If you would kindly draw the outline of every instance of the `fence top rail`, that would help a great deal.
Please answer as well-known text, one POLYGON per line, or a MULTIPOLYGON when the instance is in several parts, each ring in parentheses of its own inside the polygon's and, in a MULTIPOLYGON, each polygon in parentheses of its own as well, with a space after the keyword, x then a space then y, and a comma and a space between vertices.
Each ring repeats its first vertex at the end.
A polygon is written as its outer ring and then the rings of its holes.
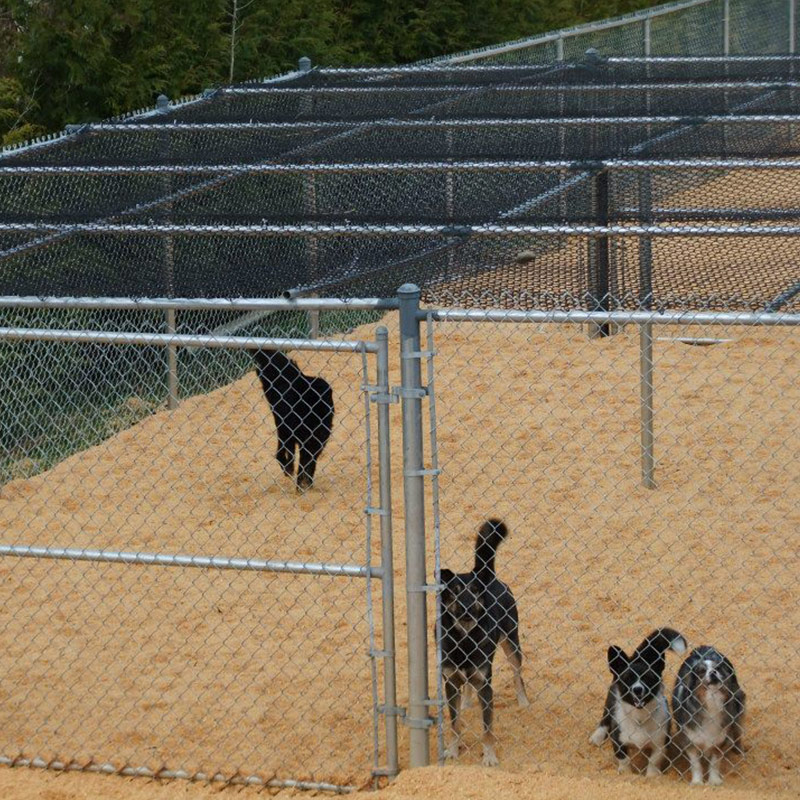
POLYGON ((129 332, 113 332, 82 330, 68 330, 40 328, 0 327, 0 341, 50 341, 72 343, 85 343, 198 348, 245 350, 265 349, 270 350, 293 350, 361 353, 378 351, 376 342, 362 341, 292 339, 220 335, 168 334, 129 332))
POLYGON ((676 325, 768 326, 800 326, 800 314, 775 312, 654 311, 582 311, 578 310, 562 311, 556 310, 548 311, 542 310, 522 311, 491 309, 487 310, 457 309, 422 309, 417 314, 417 319, 426 320, 459 322, 556 323, 566 323, 577 324, 596 323, 676 325))
POLYGON ((718 0, 678 0, 674 2, 612 18, 588 23, 510 42, 500 45, 475 49, 465 53, 441 57, 430 61, 440 61, 451 64, 462 63, 531 48, 541 44, 571 38, 589 33, 628 25, 649 19, 717 1, 718 0))
POLYGON ((289 573, 353 577, 381 577, 382 570, 366 566, 305 562, 294 562, 237 557, 158 553, 137 551, 121 551, 87 548, 64 548, 45 546, 13 545, 0 544, 0 556, 43 559, 164 566, 289 573))
MULTIPOLYGON (((403 75, 424 74, 443 74, 448 73, 463 74, 471 72, 478 74, 492 72, 527 72, 553 70, 554 62, 532 63, 452 63, 445 60, 402 65, 379 67, 321 67, 314 70, 314 74, 347 77, 352 76, 365 78, 399 74, 403 75)), ((677 64, 710 63, 762 63, 799 61, 800 56, 791 54, 741 55, 728 55, 686 56, 600 56, 598 63, 673 63, 677 64)), ((569 69, 575 62, 562 62, 565 70, 569 69)))
POLYGON ((604 168, 658 169, 681 168, 705 168, 800 169, 800 159, 774 158, 656 158, 650 159, 634 159, 622 158, 577 160, 573 159, 426 161, 372 162, 268 163, 168 164, 66 165, 62 166, 40 165, 0 166, 0 176, 35 175, 99 175, 229 173, 347 173, 449 171, 504 171, 558 169, 582 170, 604 168))
POLYGON ((679 64, 686 63, 690 64, 699 63, 767 63, 776 62, 783 63, 800 61, 800 55, 794 54, 734 55, 663 56, 613 56, 603 57, 602 61, 613 64, 618 63, 622 64, 675 63, 679 64))
POLYGON ((123 310, 155 310, 153 309, 243 311, 337 310, 389 310, 398 308, 397 298, 359 298, 349 299, 293 297, 269 298, 141 298, 119 297, 48 297, 26 296, 0 296, 0 308, 69 308, 123 310))
POLYGON ((698 79, 694 81, 600 83, 575 84, 569 83, 516 84, 506 83, 495 85, 467 85, 339 86, 284 87, 270 86, 229 87, 221 90, 223 94, 238 96, 261 95, 296 95, 300 96, 317 95, 400 94, 441 93, 454 94, 468 94, 489 91, 493 94, 502 93, 523 93, 538 94, 542 93, 597 92, 644 90, 652 92, 663 91, 726 89, 790 89, 800 87, 800 81, 779 79, 765 80, 736 80, 724 81, 716 77, 712 79, 698 79))
POLYGON ((42 222, 0 224, 0 232, 48 232, 76 234, 82 233, 119 235, 256 236, 292 237, 297 236, 340 237, 379 237, 403 235, 423 237, 441 236, 453 238, 544 235, 551 236, 731 236, 800 236, 800 225, 754 225, 624 224, 601 225, 539 224, 500 224, 492 222, 472 225, 441 225, 426 223, 368 224, 261 224, 243 225, 197 224, 193 225, 171 224, 50 223, 42 222))
POLYGON ((167 131, 172 133, 208 130, 239 130, 244 131, 267 130, 312 130, 343 129, 352 130, 355 134, 362 127, 365 131, 374 127, 394 128, 505 127, 515 127, 550 125, 604 125, 638 124, 765 123, 787 122, 797 124, 800 120, 800 114, 715 114, 701 116, 679 115, 561 117, 500 117, 494 118, 472 117, 441 119, 410 119, 390 118, 354 120, 320 120, 269 122, 188 122, 170 121, 146 123, 88 123, 81 127, 83 131, 109 131, 131 133, 147 130, 152 132, 167 131))

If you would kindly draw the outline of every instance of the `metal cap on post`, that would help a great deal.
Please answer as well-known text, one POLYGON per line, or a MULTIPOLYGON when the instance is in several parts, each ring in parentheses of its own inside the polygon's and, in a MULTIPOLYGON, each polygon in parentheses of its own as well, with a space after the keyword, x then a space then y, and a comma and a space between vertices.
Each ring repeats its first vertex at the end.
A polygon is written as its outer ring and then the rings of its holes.
POLYGON ((170 105, 169 99, 165 94, 160 94, 156 100, 156 110, 161 113, 168 113, 170 105))
POLYGON ((298 68, 300 72, 306 73, 311 71, 312 63, 310 57, 304 56, 298 59, 298 68))
POLYGON ((426 574, 425 509, 422 422, 422 395, 420 357, 419 310, 420 288, 413 284, 405 284, 398 289, 401 345, 401 388, 403 431, 403 459, 405 522, 408 656, 408 702, 405 722, 409 729, 409 767, 427 766, 430 761, 429 729, 433 723, 428 713, 427 592, 426 574))

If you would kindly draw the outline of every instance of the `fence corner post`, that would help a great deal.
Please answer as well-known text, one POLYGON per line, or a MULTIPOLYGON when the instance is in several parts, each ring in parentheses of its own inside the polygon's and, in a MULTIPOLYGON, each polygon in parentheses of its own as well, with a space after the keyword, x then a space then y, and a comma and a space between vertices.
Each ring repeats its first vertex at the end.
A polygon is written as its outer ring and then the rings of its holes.
POLYGON ((406 558, 407 625, 408 645, 408 700, 405 721, 409 729, 409 767, 427 766, 430 762, 429 730, 433 721, 429 715, 427 626, 425 508, 422 420, 421 352, 418 314, 420 294, 419 286, 405 283, 398 291, 400 320, 401 358, 401 391, 403 434, 403 474, 406 558))

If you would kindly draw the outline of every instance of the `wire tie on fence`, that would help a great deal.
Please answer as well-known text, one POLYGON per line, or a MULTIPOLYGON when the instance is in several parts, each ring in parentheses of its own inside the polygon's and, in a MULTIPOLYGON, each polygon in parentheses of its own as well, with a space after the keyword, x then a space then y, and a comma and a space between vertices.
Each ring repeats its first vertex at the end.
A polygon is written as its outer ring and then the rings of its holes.
POLYGON ((407 586, 406 588, 407 592, 426 592, 437 593, 443 590, 444 586, 443 584, 422 584, 424 585, 413 587, 415 586, 407 586))
POLYGON ((432 358, 436 355, 438 351, 434 350, 423 350, 419 351, 413 351, 401 354, 401 358, 406 359, 413 359, 432 358))
POLYGON ((364 509, 365 513, 369 515, 384 516, 389 516, 389 512, 383 508, 377 507, 373 507, 369 506, 364 509))
POLYGON ((441 474, 442 470, 437 468, 437 469, 406 470, 403 471, 404 476, 409 477, 414 477, 437 476, 441 474))
POLYGON ((445 704, 444 700, 433 698, 429 698, 424 701, 427 706, 443 707, 445 704))
POLYGON ((371 658, 386 658, 391 656, 393 654, 389 651, 385 650, 370 650, 369 654, 371 658))

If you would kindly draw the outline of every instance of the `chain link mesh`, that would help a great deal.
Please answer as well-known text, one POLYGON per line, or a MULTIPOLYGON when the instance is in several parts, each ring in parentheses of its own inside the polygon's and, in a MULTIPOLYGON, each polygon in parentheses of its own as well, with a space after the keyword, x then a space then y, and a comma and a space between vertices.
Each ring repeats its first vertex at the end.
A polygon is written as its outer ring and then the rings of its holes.
MULTIPOLYGON (((0 538, 11 547, 72 548, 64 558, 3 558, 1 634, 4 642, 4 734, 0 752, 6 761, 68 764, 232 780, 257 780, 274 785, 300 780, 309 785, 363 785, 385 758, 382 730, 367 723, 384 688, 374 662, 382 639, 371 608, 381 603, 364 571, 382 564, 377 533, 365 541, 365 508, 378 508, 375 426, 363 388, 374 386, 374 362, 367 353, 314 350, 290 353, 306 374, 324 376, 334 389, 334 430, 319 460, 313 488, 301 495, 276 461, 276 427, 249 354, 241 350, 179 348, 180 405, 166 412, 165 348, 33 341, 2 342, 2 478, 0 490, 0 538), (311 567, 317 574, 288 573, 285 564, 311 567), (260 559, 278 563, 281 573, 256 568, 260 559), (213 568, 230 559, 251 569, 213 568), (170 569, 162 564, 173 554, 184 556, 170 569), (112 563, 100 563, 106 554, 129 556, 112 563), (217 559, 202 569, 191 557, 217 559)), ((6 312, 3 325, 19 329, 58 323, 65 329, 163 331, 163 313, 39 310, 6 312)), ((247 321, 247 342, 259 330, 284 336, 299 326, 297 311, 247 321)), ((179 312, 193 332, 231 327, 232 314, 179 312)), ((324 321, 323 329, 349 327, 346 315, 324 321)), ((349 328, 366 314, 350 311, 349 328)))
MULTIPOLYGON (((436 446, 440 475, 442 673, 445 696, 467 678, 479 689, 484 680, 468 670, 487 670, 493 648, 486 641, 508 640, 494 658, 494 750, 503 767, 537 766, 575 775, 614 770, 611 748, 596 753, 587 740, 603 717, 603 702, 611 680, 606 650, 616 644, 628 655, 655 629, 669 625, 681 633, 691 648, 710 644, 730 659, 747 698, 742 753, 722 747, 721 776, 765 789, 797 786, 791 767, 798 740, 794 691, 777 676, 797 666, 798 621, 791 600, 797 583, 796 488, 800 479, 794 433, 800 405, 797 381, 797 328, 731 327, 690 324, 681 326, 652 324, 655 489, 642 482, 640 325, 615 327, 616 335, 591 339, 584 325, 431 321, 435 350, 436 446), (517 606, 528 708, 514 679, 513 611, 475 551, 479 526, 492 517, 508 525, 508 539, 496 548, 496 576, 512 590, 517 606)), ((460 762, 493 763, 493 752, 483 747, 482 704, 468 690, 458 738, 445 708, 443 757, 453 758, 460 737, 460 762)), ((667 724, 661 701, 635 712, 628 694, 629 716, 640 716, 629 744, 650 727, 667 724)), ((661 765, 666 773, 689 781, 693 775, 685 754, 670 746, 661 765)), ((663 697, 671 705, 677 671, 688 653, 667 653, 663 697)), ((688 714, 716 745, 713 718, 688 714)), ((692 691, 710 694, 720 683, 703 684, 696 666, 692 691)), ((661 677, 657 658, 651 658, 642 674, 661 677)), ((638 759, 633 766, 645 770, 647 759, 638 759)), ((716 782, 713 764, 705 779, 716 782)))
MULTIPOLYGON (((796 18, 789 0, 700 0, 406 68, 316 70, 219 89, 160 110, 71 129, 62 136, 0 152, 0 295, 155 298, 388 297, 404 282, 417 281, 429 308, 654 312, 653 325, 430 322, 429 369, 433 472, 429 489, 437 510, 430 556, 440 585, 438 653, 439 712, 446 711, 445 684, 473 683, 480 696, 466 709, 458 747, 462 761, 545 766, 569 773, 613 770, 613 757, 588 749, 609 683, 608 644, 620 646, 626 664, 639 642, 658 675, 648 633, 670 624, 693 646, 711 644, 730 659, 747 694, 743 755, 726 751, 721 774, 769 788, 797 785, 790 674, 797 668, 796 573, 797 329, 692 324, 696 311, 794 313, 800 311, 796 18), (485 553, 473 574, 477 530, 490 517, 509 526, 493 567, 515 600, 493 578, 485 553), (492 732, 484 738, 479 717, 488 700, 484 669, 497 648, 492 732), (490 653, 463 643, 487 624, 490 653), (690 314, 683 327, 658 324, 669 311, 690 314)), ((122 553, 188 554, 373 567, 381 562, 372 519, 377 516, 370 400, 386 403, 355 353, 304 352, 296 357, 302 370, 332 383, 336 406, 334 430, 310 492, 299 496, 274 459, 275 427, 249 356, 237 349, 10 340, 18 329, 250 337, 373 336, 377 312, 11 308, 0 310, 0 533, 8 544, 122 553)), ((305 786, 360 785, 384 773, 380 718, 403 712, 386 705, 375 585, 348 577, 96 562, 73 559, 3 559, 4 759, 138 772, 305 781, 305 786)), ((686 676, 685 685, 716 702, 730 677, 709 650, 686 676)), ((607 734, 660 743, 664 703, 659 721, 636 710, 607 734)), ((698 779, 697 766, 671 748, 662 765, 674 776, 698 779)), ((684 655, 666 654, 666 697, 684 655)), ((403 449, 398 409, 392 408, 392 448, 403 449)), ((440 757, 456 750, 440 715, 440 757)), ((653 670, 635 673, 647 689, 653 670)))

